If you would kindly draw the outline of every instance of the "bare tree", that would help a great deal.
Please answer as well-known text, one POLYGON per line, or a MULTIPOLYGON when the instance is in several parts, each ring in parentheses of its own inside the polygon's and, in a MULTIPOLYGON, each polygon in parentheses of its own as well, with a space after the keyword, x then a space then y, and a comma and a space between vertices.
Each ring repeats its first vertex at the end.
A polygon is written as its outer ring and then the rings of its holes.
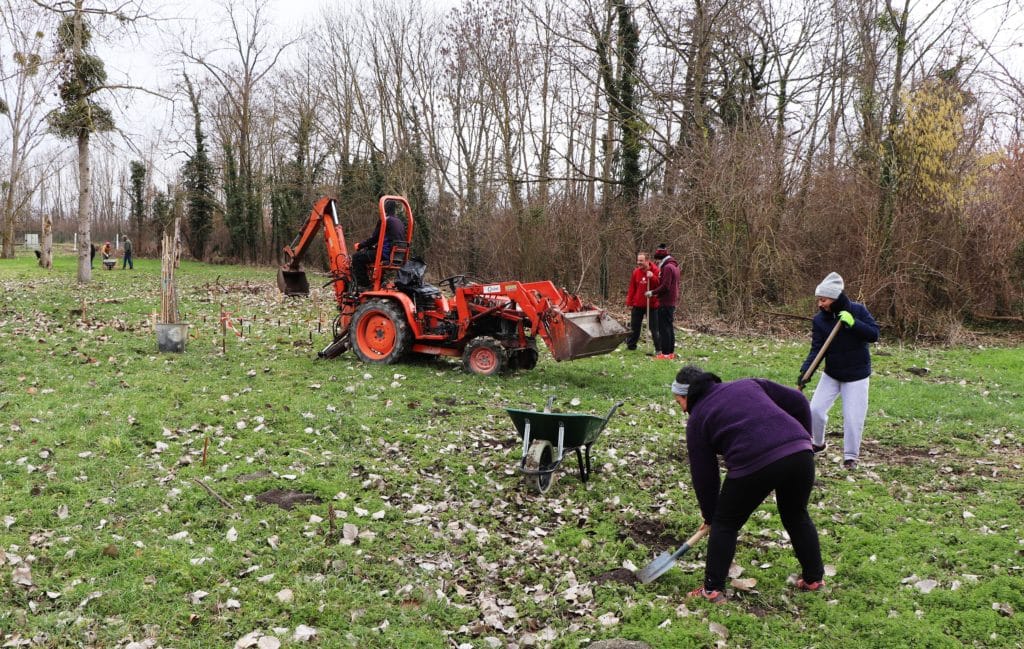
POLYGON ((46 117, 46 97, 56 73, 56 67, 48 57, 46 41, 43 37, 47 30, 48 13, 37 7, 5 0, 0 13, 0 28, 3 34, 3 43, 0 47, 0 112, 10 132, 3 179, 0 183, 0 234, 2 238, 1 258, 13 258, 15 253, 15 230, 19 218, 23 218, 44 174, 33 172, 33 166, 47 164, 35 155, 44 141, 47 128, 46 117))
POLYGON ((219 114, 215 116, 219 125, 226 166, 229 172, 225 179, 227 197, 225 219, 231 236, 233 252, 239 257, 252 260, 256 258, 263 225, 263 198, 257 166, 259 162, 254 139, 258 126, 257 115, 258 91, 285 51, 297 38, 277 45, 270 43, 272 28, 267 16, 268 0, 246 0, 240 8, 237 3, 223 0, 220 4, 230 33, 218 45, 204 51, 198 51, 192 46, 183 47, 181 53, 186 60, 201 67, 220 91, 218 99, 219 114))

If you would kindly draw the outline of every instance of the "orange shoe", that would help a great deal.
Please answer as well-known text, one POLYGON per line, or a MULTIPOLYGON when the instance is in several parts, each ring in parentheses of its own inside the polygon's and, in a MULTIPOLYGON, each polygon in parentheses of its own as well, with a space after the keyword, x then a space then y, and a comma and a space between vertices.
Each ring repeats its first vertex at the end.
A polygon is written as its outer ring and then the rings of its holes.
POLYGON ((716 590, 708 591, 702 586, 688 593, 688 598, 702 598, 712 603, 719 604, 725 602, 726 598, 725 594, 723 592, 716 590))
POLYGON ((807 582, 802 578, 797 578, 796 586, 799 590, 806 591, 817 591, 823 588, 825 584, 823 580, 811 582, 807 582))
POLYGON ((660 353, 655 356, 656 359, 661 360, 673 360, 677 357, 674 353, 666 354, 660 353))

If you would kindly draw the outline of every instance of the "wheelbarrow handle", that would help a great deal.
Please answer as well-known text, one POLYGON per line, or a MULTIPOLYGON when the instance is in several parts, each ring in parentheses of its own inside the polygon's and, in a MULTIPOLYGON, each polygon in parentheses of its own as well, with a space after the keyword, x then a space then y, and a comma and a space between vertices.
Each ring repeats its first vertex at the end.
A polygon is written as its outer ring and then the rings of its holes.
POLYGON ((605 418, 601 428, 606 427, 611 418, 617 409, 622 406, 624 402, 620 401, 614 404, 608 414, 605 418))

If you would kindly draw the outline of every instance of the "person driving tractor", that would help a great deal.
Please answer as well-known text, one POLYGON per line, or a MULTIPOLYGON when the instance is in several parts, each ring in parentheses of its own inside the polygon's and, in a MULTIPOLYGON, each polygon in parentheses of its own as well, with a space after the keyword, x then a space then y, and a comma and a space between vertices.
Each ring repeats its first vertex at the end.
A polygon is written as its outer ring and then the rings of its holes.
MULTIPOLYGON (((368 267, 373 263, 380 234, 381 222, 378 220, 370 236, 361 242, 355 244, 355 251, 351 258, 351 265, 357 291, 369 289, 371 283, 368 271, 368 267)), ((385 234, 380 258, 385 261, 389 258, 393 241, 406 241, 406 227, 402 220, 396 215, 397 201, 387 200, 384 204, 386 219, 385 234)))

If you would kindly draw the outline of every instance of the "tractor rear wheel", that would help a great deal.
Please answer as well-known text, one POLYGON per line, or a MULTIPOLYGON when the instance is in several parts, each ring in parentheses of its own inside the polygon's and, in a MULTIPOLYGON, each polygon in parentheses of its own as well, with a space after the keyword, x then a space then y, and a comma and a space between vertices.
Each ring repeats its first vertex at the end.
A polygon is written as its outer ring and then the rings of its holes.
POLYGON ((376 299, 371 299, 358 306, 353 316, 350 335, 353 349, 358 357, 365 362, 381 364, 394 364, 407 352, 411 342, 411 335, 409 325, 401 308, 392 301, 376 299))
POLYGON ((481 375, 490 376, 504 372, 508 364, 508 354, 496 339, 488 336, 479 336, 470 340, 463 351, 463 366, 465 371, 481 375))

